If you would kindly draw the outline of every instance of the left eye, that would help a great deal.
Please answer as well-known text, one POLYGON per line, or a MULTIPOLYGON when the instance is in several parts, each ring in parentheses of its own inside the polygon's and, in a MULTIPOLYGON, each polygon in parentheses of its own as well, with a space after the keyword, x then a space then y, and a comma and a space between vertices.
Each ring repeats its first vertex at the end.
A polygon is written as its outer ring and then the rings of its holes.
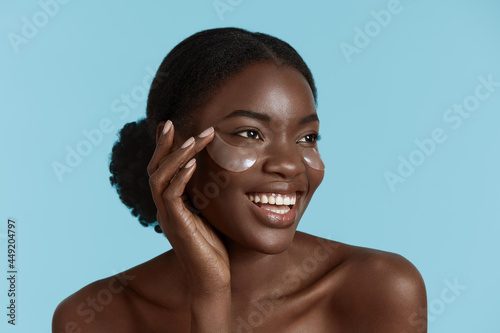
POLYGON ((260 139, 260 137, 259 133, 255 130, 245 130, 237 133, 236 134, 246 138, 256 139, 260 139))
POLYGON ((318 141, 320 138, 320 136, 319 135, 315 133, 312 133, 305 136, 298 140, 298 142, 302 142, 311 143, 318 141))

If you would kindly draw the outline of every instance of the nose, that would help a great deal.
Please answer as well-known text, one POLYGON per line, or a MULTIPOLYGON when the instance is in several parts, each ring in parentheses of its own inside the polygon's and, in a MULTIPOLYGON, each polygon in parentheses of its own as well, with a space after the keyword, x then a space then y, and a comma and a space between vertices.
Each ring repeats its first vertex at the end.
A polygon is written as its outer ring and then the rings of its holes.
POLYGON ((300 149, 294 144, 282 144, 273 144, 266 150, 266 157, 263 166, 263 171, 267 173, 271 173, 279 175, 280 177, 290 179, 297 175, 306 171, 306 167, 300 149))

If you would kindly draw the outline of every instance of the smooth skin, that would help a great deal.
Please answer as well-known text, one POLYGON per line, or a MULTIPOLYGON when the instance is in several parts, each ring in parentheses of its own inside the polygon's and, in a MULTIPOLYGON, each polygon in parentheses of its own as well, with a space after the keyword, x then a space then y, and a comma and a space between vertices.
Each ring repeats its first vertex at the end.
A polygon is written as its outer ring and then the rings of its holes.
POLYGON ((319 128, 313 96, 305 78, 294 68, 266 63, 256 63, 230 78, 210 101, 193 112, 192 133, 178 133, 170 122, 160 122, 157 132, 157 147, 148 167, 153 197, 158 210, 157 219, 173 249, 124 272, 121 280, 111 277, 94 282, 65 299, 57 308, 53 320, 53 332, 353 332, 427 332, 425 284, 416 268, 407 260, 396 254, 342 244, 296 231, 297 225, 316 189, 323 179, 324 172, 310 168, 303 160, 297 145, 315 145, 314 140, 319 128), (213 128, 228 142, 251 144, 266 144, 266 151, 249 170, 239 173, 225 171, 212 161, 204 148, 214 137, 213 128), (296 213, 293 225, 285 227, 270 226, 246 195, 253 192, 297 193, 296 213), (205 195, 206 202, 200 206, 194 199, 210 185, 218 184, 216 195, 205 195), (214 175, 224 178, 227 182, 216 183, 214 175), (112 300, 104 297, 111 285, 112 300))

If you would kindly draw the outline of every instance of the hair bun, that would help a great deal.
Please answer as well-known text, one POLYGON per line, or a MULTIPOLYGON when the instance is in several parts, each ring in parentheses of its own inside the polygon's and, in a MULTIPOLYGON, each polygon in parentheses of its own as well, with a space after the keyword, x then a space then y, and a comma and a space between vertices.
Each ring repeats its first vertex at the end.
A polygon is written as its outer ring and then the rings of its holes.
POLYGON ((131 213, 138 218, 142 225, 147 226, 155 224, 157 210, 153 200, 149 184, 149 176, 147 173, 147 166, 153 154, 155 147, 155 142, 149 133, 147 124, 145 118, 139 121, 127 123, 121 130, 119 134, 119 138, 112 149, 110 165, 109 169, 112 175, 110 179, 111 184, 116 188, 121 200, 127 207, 131 208, 131 213))

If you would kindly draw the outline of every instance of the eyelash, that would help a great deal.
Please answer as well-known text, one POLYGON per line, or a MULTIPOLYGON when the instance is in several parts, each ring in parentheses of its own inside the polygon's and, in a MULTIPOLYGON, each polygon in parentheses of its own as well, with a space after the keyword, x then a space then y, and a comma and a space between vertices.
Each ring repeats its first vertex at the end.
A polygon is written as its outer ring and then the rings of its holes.
POLYGON ((261 135, 258 130, 252 129, 247 129, 240 131, 233 134, 237 135, 247 138, 251 138, 248 136, 244 136, 240 134, 242 133, 247 133, 248 135, 248 132, 254 132, 259 138, 260 140, 262 136, 261 135))
MULTIPOLYGON (((257 130, 253 129, 247 129, 240 131, 233 134, 238 135, 249 139, 252 137, 240 135, 243 133, 254 132, 256 136, 257 135, 258 139, 261 139, 262 137, 262 135, 257 130)), ((299 140, 298 142, 302 142, 311 143, 321 140, 321 135, 317 133, 311 133, 306 135, 302 138, 305 138, 309 136, 313 136, 313 137, 312 141, 303 141, 299 140)), ((257 139, 257 138, 253 138, 256 139, 257 139)))
POLYGON ((300 141, 299 139, 299 142, 313 143, 318 141, 321 140, 321 135, 318 133, 310 133, 303 137, 304 138, 305 138, 309 136, 313 136, 313 140, 311 141, 300 141))

